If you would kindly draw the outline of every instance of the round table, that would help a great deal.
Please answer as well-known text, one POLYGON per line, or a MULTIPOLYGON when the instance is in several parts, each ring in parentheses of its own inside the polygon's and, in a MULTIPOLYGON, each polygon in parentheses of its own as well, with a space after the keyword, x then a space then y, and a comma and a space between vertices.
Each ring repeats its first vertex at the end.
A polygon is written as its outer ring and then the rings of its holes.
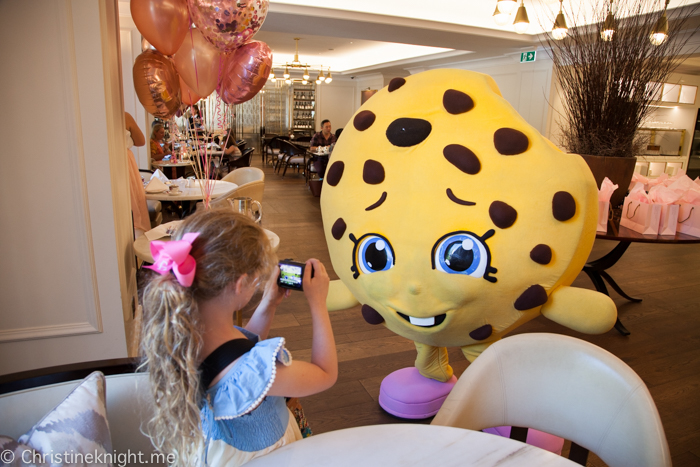
MULTIPOLYGON (((617 263, 632 243, 680 244, 693 244, 700 243, 700 238, 677 232, 674 236, 652 235, 645 235, 619 225, 617 222, 609 223, 607 232, 597 232, 596 239, 612 240, 620 242, 613 249, 601 258, 588 262, 583 269, 593 283, 597 291, 609 295, 605 281, 619 294, 626 299, 635 302, 640 302, 643 300, 628 295, 622 289, 606 271, 617 263)), ((614 327, 619 333, 626 336, 630 333, 618 318, 614 327)))
POLYGON ((290 444, 249 462, 246 467, 278 466, 299 467, 311 465, 341 467, 376 466, 413 466, 514 467, 534 466, 541 467, 571 467, 579 464, 545 450, 510 439, 475 431, 445 426, 413 424, 388 424, 358 427, 334 431, 312 436, 290 444))
MULTIPOLYGON (((191 181, 189 187, 185 186, 187 182, 184 180, 174 180, 173 183, 177 183, 181 188, 180 193, 176 195, 172 195, 168 192, 150 193, 146 192, 146 199, 150 200, 169 201, 177 202, 180 201, 191 201, 202 200, 204 197, 203 187, 199 188, 202 182, 207 183, 207 180, 198 180, 193 184, 191 181)), ((212 199, 227 193, 233 189, 237 188, 237 184, 220 180, 210 180, 209 183, 213 184, 213 188, 211 194, 212 199)))
POLYGON ((168 161, 153 161, 152 164, 155 168, 156 167, 163 169, 167 168, 171 168, 170 178, 175 179, 180 175, 184 176, 187 167, 193 166, 193 161, 179 161, 175 163, 168 161), (178 175, 178 168, 182 173, 178 175))
MULTIPOLYGON (((149 263, 153 263, 153 258, 151 254, 150 247, 151 241, 144 234, 134 241, 133 246, 135 255, 140 259, 149 263)), ((270 242, 273 252, 276 252, 279 246, 280 239, 277 234, 267 229, 263 229, 270 242)), ((166 241, 170 241, 171 236, 165 236, 154 240, 166 241)))

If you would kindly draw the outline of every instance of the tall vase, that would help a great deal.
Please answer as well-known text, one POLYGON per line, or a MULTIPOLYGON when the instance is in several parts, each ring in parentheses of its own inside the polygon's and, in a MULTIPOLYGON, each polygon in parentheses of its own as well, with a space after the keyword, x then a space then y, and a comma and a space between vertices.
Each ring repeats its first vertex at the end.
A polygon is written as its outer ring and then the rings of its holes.
POLYGON ((608 177, 613 183, 618 185, 618 189, 613 193, 610 203, 611 207, 616 207, 622 204, 627 193, 634 172, 636 161, 636 157, 611 157, 591 155, 581 155, 588 165, 595 178, 596 184, 600 189, 601 184, 605 177, 608 177))

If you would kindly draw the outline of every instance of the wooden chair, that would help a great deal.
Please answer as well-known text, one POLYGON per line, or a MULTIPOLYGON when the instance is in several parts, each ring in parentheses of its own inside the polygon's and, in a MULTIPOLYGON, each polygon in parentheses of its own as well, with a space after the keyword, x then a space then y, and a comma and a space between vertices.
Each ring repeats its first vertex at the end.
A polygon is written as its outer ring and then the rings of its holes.
POLYGON ((662 423, 652 397, 642 379, 620 359, 603 349, 582 340, 558 334, 534 333, 508 337, 491 345, 465 370, 433 420, 432 424, 478 430, 499 426, 528 427, 573 441, 569 459, 585 466, 588 450, 593 451, 610 467, 632 466, 639 467, 671 467, 671 458, 662 423))
POLYGON ((307 153, 306 149, 298 147, 289 141, 282 141, 280 150, 281 154, 284 154, 284 157, 280 158, 278 164, 277 171, 281 170, 281 165, 284 165, 284 170, 282 174, 284 178, 288 167, 293 165, 298 170, 300 167, 306 169, 307 153))

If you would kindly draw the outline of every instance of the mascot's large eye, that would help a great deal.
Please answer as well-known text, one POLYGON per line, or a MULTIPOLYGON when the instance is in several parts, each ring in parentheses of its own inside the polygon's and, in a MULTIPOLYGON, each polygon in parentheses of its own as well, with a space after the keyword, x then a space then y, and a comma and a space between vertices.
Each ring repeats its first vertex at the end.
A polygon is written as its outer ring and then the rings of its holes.
POLYGON ((474 277, 483 277, 489 266, 489 252, 488 248, 482 239, 478 236, 470 232, 453 232, 442 237, 433 247, 432 258, 434 268, 450 274, 462 274, 474 277))
POLYGON ((366 234, 357 241, 354 254, 354 260, 355 264, 363 274, 370 274, 376 272, 390 270, 394 265, 394 254, 391 246, 388 240, 382 236, 377 234, 366 234))

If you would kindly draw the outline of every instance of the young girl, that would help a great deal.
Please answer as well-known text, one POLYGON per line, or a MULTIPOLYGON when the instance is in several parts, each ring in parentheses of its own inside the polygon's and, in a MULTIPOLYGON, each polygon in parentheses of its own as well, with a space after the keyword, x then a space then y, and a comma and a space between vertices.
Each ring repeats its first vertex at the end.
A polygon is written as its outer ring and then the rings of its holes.
POLYGON ((185 220, 171 242, 152 242, 155 263, 150 268, 156 271, 144 291, 144 324, 142 347, 155 401, 155 414, 148 428, 156 448, 164 452, 177 454, 177 465, 236 466, 301 438, 298 426, 286 406, 284 397, 303 397, 331 388, 337 378, 337 358, 334 340, 325 302, 328 291, 329 278, 322 263, 315 259, 307 260, 303 280, 303 289, 310 308, 313 332, 311 363, 293 361, 284 347, 284 337, 266 339, 277 306, 289 292, 277 287, 278 268, 267 238, 262 229, 246 217, 227 210, 200 211, 185 220), (233 314, 249 302, 260 284, 264 285, 263 299, 245 328, 233 327, 233 314))

